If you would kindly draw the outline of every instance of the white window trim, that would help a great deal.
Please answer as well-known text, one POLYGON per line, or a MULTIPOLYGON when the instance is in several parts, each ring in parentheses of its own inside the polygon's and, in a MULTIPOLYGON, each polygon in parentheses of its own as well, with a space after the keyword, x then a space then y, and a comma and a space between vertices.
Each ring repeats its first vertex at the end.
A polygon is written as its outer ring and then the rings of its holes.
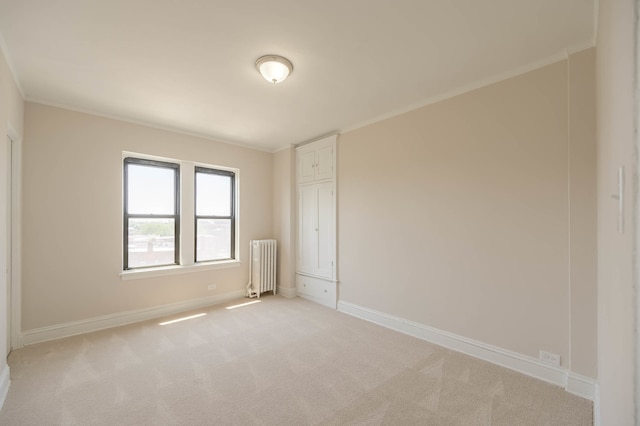
MULTIPOLYGON (((239 169, 217 165, 145 154, 127 151, 123 151, 121 162, 127 157, 131 157, 179 164, 180 182, 180 265, 171 265, 165 266, 124 270, 121 263, 120 280, 128 280, 173 275, 219 269, 239 267, 241 264, 239 244, 240 238, 240 210, 239 206, 240 192, 240 173, 239 169), (235 258, 230 260, 212 261, 195 263, 195 205, 195 166, 231 171, 235 174, 235 222, 236 226, 235 233, 235 258)), ((124 217, 121 213, 121 230, 124 225, 124 217)), ((122 187, 124 190, 124 177, 121 172, 122 187)), ((121 212, 124 208, 124 199, 122 199, 121 212)), ((121 246, 124 251, 124 241, 121 240, 121 246)), ((124 253, 121 253, 121 261, 124 257, 124 253)))
POLYGON ((241 267, 242 262, 236 259, 233 260, 217 261, 187 265, 172 265, 168 266, 144 268, 122 271, 119 273, 122 281, 156 277, 176 275, 180 274, 206 271, 211 270, 233 268, 241 267))

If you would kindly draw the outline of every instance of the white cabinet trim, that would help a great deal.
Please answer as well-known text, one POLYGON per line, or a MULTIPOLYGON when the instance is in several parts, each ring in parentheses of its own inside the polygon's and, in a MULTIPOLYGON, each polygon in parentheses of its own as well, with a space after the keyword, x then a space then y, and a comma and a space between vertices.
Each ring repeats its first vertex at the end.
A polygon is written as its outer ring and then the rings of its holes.
POLYGON ((298 294, 335 309, 337 301, 337 254, 336 219, 337 203, 336 178, 337 136, 331 136, 315 142, 296 148, 297 204, 298 217, 297 221, 296 278, 298 294), (316 292, 314 288, 301 291, 300 282, 305 282, 309 286, 316 286, 323 290, 316 292), (310 222, 302 216, 311 217, 310 222))

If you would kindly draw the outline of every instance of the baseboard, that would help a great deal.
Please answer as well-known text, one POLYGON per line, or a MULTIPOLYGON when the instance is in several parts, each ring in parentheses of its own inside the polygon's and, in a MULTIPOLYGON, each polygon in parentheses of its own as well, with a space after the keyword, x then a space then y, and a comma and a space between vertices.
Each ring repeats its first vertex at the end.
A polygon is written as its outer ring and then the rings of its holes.
POLYGON ((149 308, 107 315, 35 329, 29 330, 22 333, 22 344, 28 345, 95 331, 152 319, 181 312, 227 302, 245 297, 245 290, 221 294, 149 308))
POLYGON ((0 409, 2 408, 8 393, 10 385, 10 369, 6 362, 0 375, 0 409))
POLYGON ((279 294, 286 298, 294 298, 297 296, 297 292, 296 288, 278 287, 277 290, 278 294, 279 294))
POLYGON ((342 312, 430 342, 504 367, 564 388, 570 392, 593 401, 595 397, 596 380, 572 373, 566 369, 544 363, 534 358, 457 335, 418 323, 373 310, 347 302, 338 301, 338 310, 342 312))
POLYGON ((594 409, 594 426, 601 426, 600 401, 600 390, 599 385, 600 384, 596 383, 595 388, 594 409))
POLYGON ((596 400, 596 387, 597 383, 595 379, 577 374, 568 370, 566 389, 569 392, 576 395, 595 402, 596 400))

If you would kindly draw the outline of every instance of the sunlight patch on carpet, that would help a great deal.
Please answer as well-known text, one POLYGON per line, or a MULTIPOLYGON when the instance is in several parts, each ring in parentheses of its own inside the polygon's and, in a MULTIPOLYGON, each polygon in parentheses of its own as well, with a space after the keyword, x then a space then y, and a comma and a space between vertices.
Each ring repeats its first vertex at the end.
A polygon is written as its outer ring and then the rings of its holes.
POLYGON ((245 306, 250 305, 262 302, 259 300, 255 300, 253 301, 244 303, 230 306, 226 307, 225 309, 229 310, 234 309, 245 306))
POLYGON ((199 313, 201 314, 197 314, 180 318, 164 322, 158 324, 162 326, 188 320, 193 319, 207 315, 206 313, 199 313))

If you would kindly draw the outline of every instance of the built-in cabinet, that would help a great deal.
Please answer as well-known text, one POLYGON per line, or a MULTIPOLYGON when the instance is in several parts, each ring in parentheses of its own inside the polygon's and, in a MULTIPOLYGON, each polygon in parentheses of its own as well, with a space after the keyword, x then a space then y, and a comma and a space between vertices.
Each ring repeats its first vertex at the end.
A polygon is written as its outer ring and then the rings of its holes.
MULTIPOLYGON (((298 165, 298 184, 317 182, 326 180, 331 181, 335 178, 334 170, 335 156, 334 158, 335 148, 335 142, 325 146, 321 146, 314 149, 309 145, 304 146, 299 148, 298 155, 299 160, 298 165)), ((323 145, 321 141, 317 141, 323 145)))
POLYGON ((337 298, 336 251, 336 135, 315 142, 301 146, 296 149, 297 165, 298 234, 296 273, 296 284, 298 295, 336 309, 337 298))

